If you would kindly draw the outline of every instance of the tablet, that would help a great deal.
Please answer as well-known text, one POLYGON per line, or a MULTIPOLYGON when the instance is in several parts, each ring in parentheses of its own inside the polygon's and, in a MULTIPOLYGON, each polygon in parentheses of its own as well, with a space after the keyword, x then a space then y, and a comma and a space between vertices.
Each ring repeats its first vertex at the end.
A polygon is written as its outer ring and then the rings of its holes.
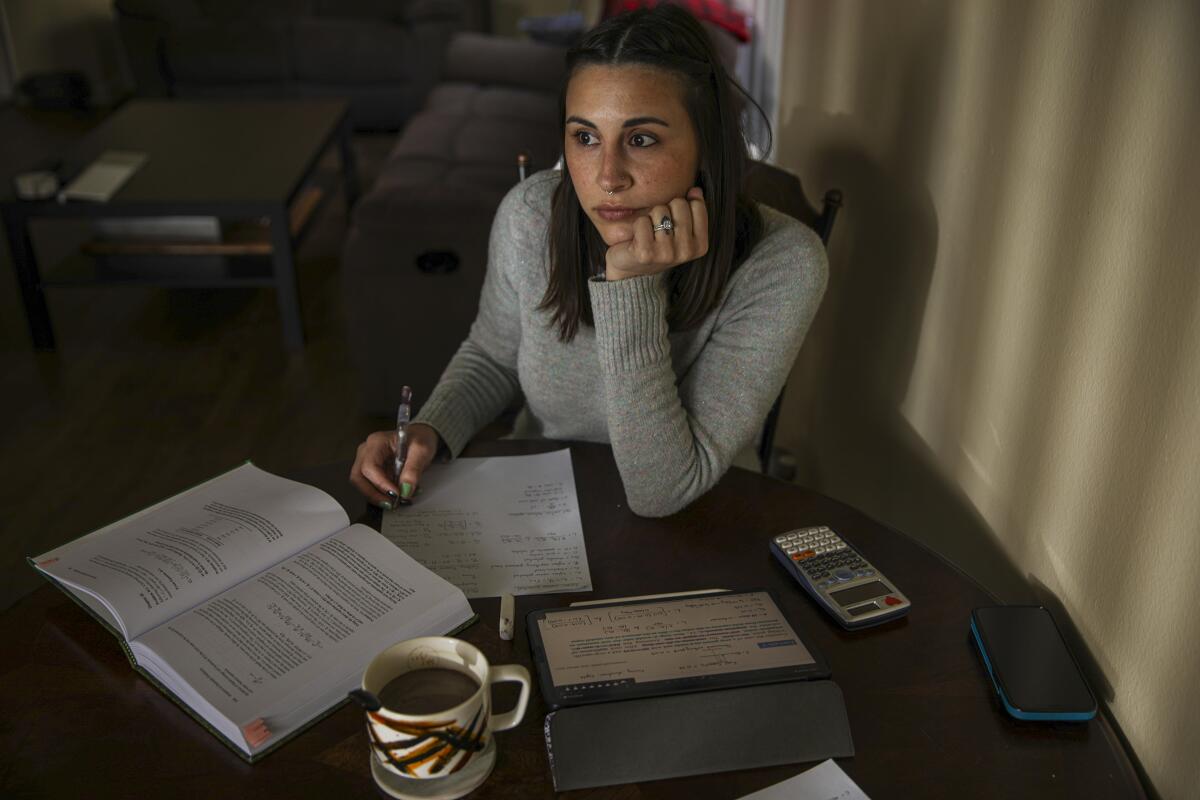
POLYGON ((814 648, 803 641, 766 589, 646 600, 623 601, 582 607, 532 611, 527 617, 530 646, 543 697, 551 708, 767 683, 829 677, 827 664, 814 648))

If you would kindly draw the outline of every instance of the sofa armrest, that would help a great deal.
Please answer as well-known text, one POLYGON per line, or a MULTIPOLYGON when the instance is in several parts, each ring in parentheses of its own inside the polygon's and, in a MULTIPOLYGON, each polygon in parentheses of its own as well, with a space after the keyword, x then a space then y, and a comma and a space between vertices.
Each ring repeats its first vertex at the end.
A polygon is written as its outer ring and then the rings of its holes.
POLYGON ((565 69, 565 48, 534 42, 462 31, 451 38, 446 57, 445 80, 489 85, 504 85, 555 93, 559 88, 565 69))

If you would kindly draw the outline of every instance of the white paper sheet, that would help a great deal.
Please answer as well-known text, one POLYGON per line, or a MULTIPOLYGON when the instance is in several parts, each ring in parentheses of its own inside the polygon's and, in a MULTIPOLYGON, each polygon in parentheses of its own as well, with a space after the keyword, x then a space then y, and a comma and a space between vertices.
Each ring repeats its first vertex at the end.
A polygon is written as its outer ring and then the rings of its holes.
POLYGON ((381 533, 423 565, 463 590, 469 598, 588 590, 592 588, 569 449, 539 455, 462 459, 446 464, 435 464, 423 475, 420 496, 413 504, 384 514, 381 533))
POLYGON ((779 783, 745 796, 740 800, 870 800, 867 796, 845 773, 832 759, 828 759, 812 769, 779 783))

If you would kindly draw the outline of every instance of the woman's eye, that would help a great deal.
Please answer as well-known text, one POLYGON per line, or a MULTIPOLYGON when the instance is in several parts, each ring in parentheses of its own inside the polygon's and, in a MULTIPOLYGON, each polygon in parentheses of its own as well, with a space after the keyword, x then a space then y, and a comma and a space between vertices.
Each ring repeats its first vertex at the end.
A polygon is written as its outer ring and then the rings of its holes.
POLYGON ((657 139, 653 135, 642 133, 637 133, 630 137, 630 144, 635 147, 647 147, 657 143, 657 139))
POLYGON ((595 137, 590 131, 577 131, 574 135, 574 137, 581 145, 588 146, 595 144, 595 137))

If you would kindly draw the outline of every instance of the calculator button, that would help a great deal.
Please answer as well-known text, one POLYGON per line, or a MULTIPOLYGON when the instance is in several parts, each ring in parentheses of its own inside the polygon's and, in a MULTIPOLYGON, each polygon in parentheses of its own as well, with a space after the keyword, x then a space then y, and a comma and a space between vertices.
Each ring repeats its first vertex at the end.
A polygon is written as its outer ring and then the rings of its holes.
POLYGON ((787 545, 784 549, 785 553, 789 555, 793 554, 798 552, 799 548, 793 545, 787 545))
POLYGON ((814 556, 814 553, 810 548, 796 553, 791 556, 793 560, 798 561, 806 560, 814 556))
POLYGON ((788 541, 788 535, 781 535, 776 537, 775 537, 774 541, 778 544, 782 544, 788 541))
POLYGON ((838 581, 843 582, 851 580, 854 576, 850 570, 844 568, 840 568, 834 572, 834 576, 838 581))
POLYGON ((876 574, 876 572, 872 569, 868 568, 863 570, 863 574, 866 576, 872 576, 876 574))

